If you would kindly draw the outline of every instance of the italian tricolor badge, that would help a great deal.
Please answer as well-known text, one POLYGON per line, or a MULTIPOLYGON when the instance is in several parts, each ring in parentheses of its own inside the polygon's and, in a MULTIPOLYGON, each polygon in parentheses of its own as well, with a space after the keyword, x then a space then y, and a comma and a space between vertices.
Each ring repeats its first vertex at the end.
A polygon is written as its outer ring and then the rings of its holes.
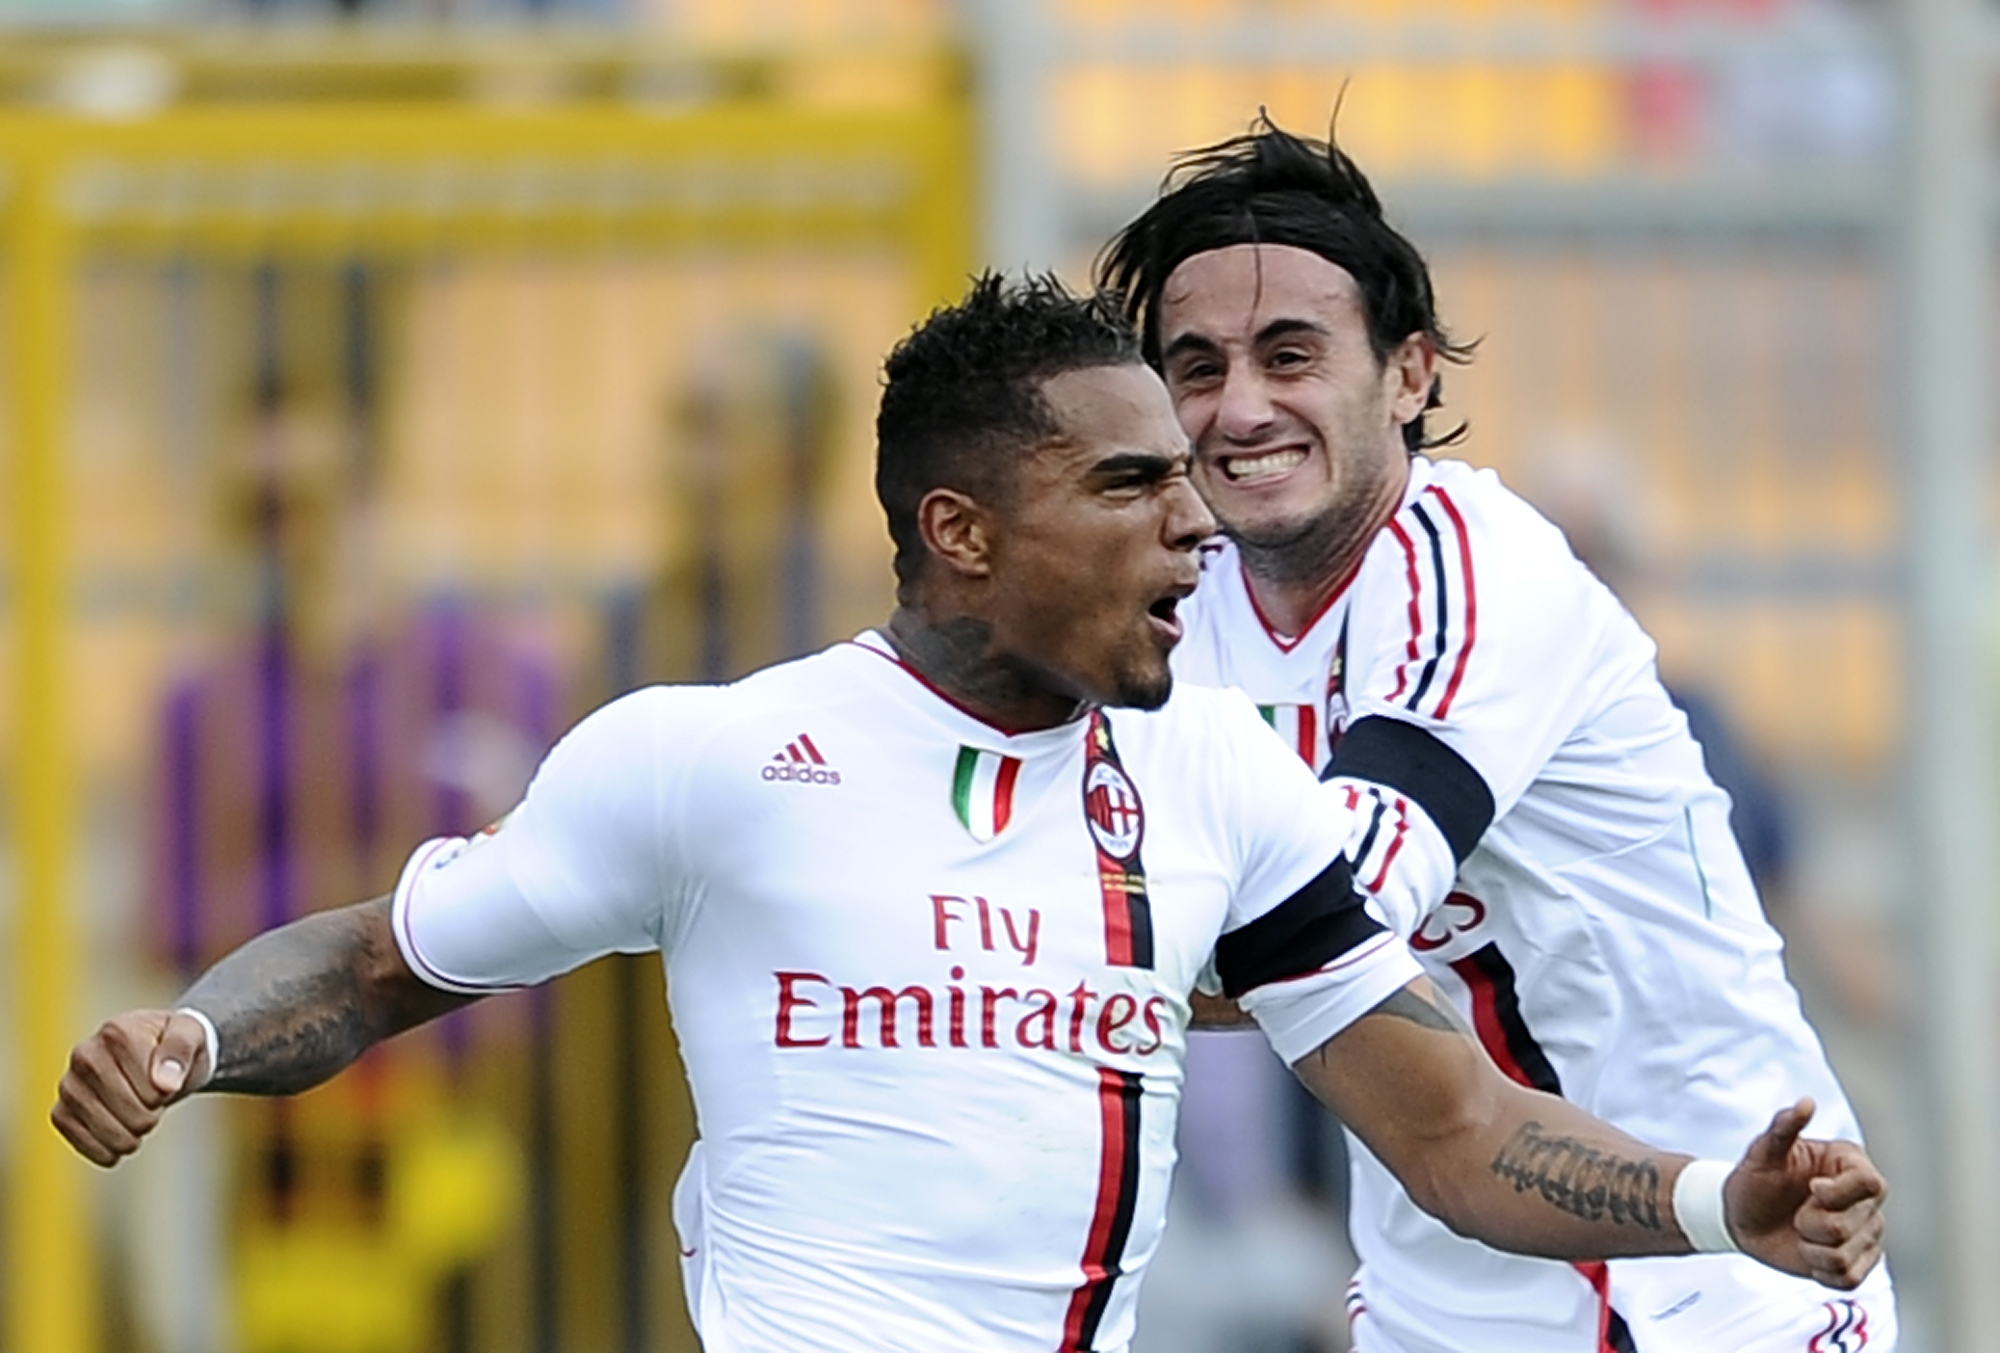
POLYGON ((1319 764, 1319 736, 1317 712, 1313 706, 1301 704, 1258 705, 1263 717, 1310 767, 1317 769, 1319 764))
POLYGON ((953 780, 953 804, 959 819, 975 839, 983 843, 993 840, 1007 825, 1012 813, 1015 782, 1022 763, 1020 759, 963 745, 958 753, 953 780))

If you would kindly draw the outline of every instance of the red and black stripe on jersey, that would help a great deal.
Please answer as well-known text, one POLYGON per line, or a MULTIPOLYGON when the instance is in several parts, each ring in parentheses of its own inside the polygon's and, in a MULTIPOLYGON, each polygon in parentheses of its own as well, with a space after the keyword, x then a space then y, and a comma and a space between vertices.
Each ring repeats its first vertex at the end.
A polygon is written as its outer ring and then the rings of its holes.
MULTIPOLYGON (((1481 1042, 1502 1072, 1517 1083, 1561 1097, 1563 1093, 1557 1072, 1527 1026, 1520 1007, 1514 970, 1496 945, 1490 943, 1449 965, 1470 989, 1474 1028, 1481 1042)), ((1598 1260, 1573 1265, 1598 1293, 1600 1304, 1599 1353, 1637 1353, 1627 1323, 1610 1305, 1608 1267, 1598 1260)))
POLYGON ((1475 1032, 1501 1070, 1518 1083, 1559 1097, 1563 1091, 1556 1071, 1526 1025, 1521 1012, 1514 970, 1496 945, 1491 943, 1449 964, 1469 988, 1475 1032))
POLYGON ((1413 713, 1441 720, 1447 717, 1462 685, 1477 632, 1477 593, 1469 535, 1462 517, 1446 491, 1434 484, 1389 523, 1388 529, 1403 549, 1409 595, 1407 607, 1410 633, 1389 701, 1413 713))
POLYGON ((1226 995, 1235 998, 1264 984, 1304 976, 1318 971, 1383 931, 1383 927, 1365 910, 1362 897, 1355 889, 1348 859, 1339 855, 1319 874, 1284 901, 1261 916, 1219 937, 1214 961, 1226 995))
POLYGON ((1140 1111, 1143 1095, 1141 1074, 1100 1066, 1098 1094, 1102 1136, 1098 1193, 1082 1263, 1085 1281, 1073 1291, 1066 1315, 1060 1353, 1083 1353, 1092 1349, 1115 1284, 1123 1274, 1122 1262, 1135 1212, 1140 1172, 1140 1111))
MULTIPOLYGON (((1128 856, 1118 859, 1104 847, 1102 835, 1092 832, 1105 917, 1107 960, 1110 965, 1152 969, 1155 961, 1151 906, 1141 854, 1141 841, 1136 838, 1128 856)), ((1123 770, 1112 735, 1110 722, 1101 710, 1091 714, 1084 779, 1084 811, 1087 818, 1103 810, 1103 805, 1092 802, 1092 765, 1102 762, 1117 770, 1119 779, 1137 796, 1137 790, 1123 770)))

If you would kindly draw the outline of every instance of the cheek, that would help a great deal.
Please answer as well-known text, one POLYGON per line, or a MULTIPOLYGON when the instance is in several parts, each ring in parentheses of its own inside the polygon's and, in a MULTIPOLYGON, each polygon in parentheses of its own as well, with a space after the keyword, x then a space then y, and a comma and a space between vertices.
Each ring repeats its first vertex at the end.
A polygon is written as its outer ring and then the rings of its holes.
POLYGON ((1190 438, 1198 441, 1205 431, 1209 429, 1213 420, 1215 401, 1211 395, 1204 394, 1184 394, 1173 397, 1176 417, 1182 429, 1190 438))

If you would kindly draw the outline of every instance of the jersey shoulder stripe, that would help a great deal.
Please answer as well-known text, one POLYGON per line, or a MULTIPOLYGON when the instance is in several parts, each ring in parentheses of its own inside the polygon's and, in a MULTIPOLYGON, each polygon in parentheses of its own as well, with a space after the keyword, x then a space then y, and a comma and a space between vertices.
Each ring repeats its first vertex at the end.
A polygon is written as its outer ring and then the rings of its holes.
POLYGON ((1414 714, 1442 720, 1448 716, 1462 686, 1477 634, 1477 589, 1470 535, 1459 507, 1440 483, 1426 485, 1387 525, 1403 556, 1408 636, 1389 701, 1414 714))
POLYGON ((1438 719, 1446 718, 1463 680, 1468 660, 1477 637, 1477 592, 1469 534, 1463 517, 1448 491, 1440 484, 1429 488, 1452 523, 1458 549, 1463 589, 1463 620, 1464 630, 1451 676, 1436 712, 1438 719))

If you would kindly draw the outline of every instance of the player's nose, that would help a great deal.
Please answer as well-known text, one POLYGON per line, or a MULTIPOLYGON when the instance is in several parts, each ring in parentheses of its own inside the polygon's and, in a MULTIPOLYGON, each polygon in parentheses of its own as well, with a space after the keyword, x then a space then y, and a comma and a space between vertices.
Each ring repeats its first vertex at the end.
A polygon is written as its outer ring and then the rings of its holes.
POLYGON ((1163 535, 1167 545, 1178 551, 1191 551, 1215 533, 1218 528, 1216 520, 1190 479, 1182 477, 1169 486, 1166 499, 1166 510, 1163 535))
POLYGON ((1223 380, 1216 406, 1215 428, 1222 436, 1231 442, 1250 443, 1257 441, 1275 420, 1275 413, 1268 384, 1255 369, 1246 364, 1232 363, 1223 380))

